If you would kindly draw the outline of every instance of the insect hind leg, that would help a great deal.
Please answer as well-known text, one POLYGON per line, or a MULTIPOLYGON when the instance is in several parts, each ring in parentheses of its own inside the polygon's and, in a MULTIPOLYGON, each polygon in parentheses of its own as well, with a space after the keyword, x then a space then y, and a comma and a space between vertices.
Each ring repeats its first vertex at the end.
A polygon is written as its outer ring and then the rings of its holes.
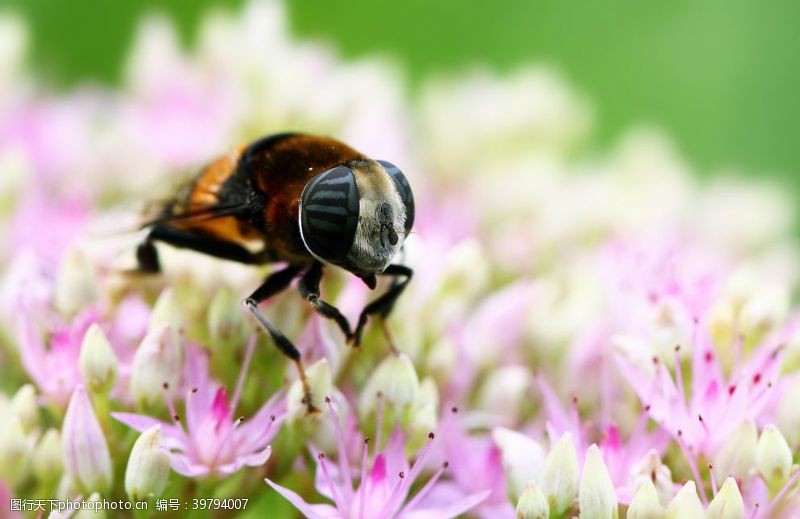
POLYGON ((148 236, 143 242, 138 245, 136 251, 137 267, 135 272, 146 274, 158 274, 161 270, 158 252, 150 236, 148 236))
POLYGON ((284 269, 270 274, 266 279, 243 303, 253 316, 264 331, 268 334, 279 351, 291 359, 297 368, 304 393, 303 401, 309 414, 315 413, 319 410, 314 406, 310 390, 299 350, 281 331, 276 328, 258 308, 259 303, 277 294, 287 288, 300 271, 300 267, 290 265, 284 269))

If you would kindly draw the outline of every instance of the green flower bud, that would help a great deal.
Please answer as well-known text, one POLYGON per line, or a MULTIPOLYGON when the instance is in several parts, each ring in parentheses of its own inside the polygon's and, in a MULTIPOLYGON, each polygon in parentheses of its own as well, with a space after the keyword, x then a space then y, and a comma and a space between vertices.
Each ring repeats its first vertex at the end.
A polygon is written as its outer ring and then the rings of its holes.
POLYGON ((219 341, 229 341, 239 337, 245 329, 245 317, 232 291, 224 288, 217 291, 209 306, 207 317, 207 324, 210 337, 214 342, 219 341))
POLYGON ((16 414, 7 413, 3 420, 3 424, 0 428, 0 478, 6 481, 13 486, 24 479, 28 471, 28 458, 30 449, 21 420, 16 414))
POLYGON ((550 508, 547 500, 542 492, 533 481, 530 481, 525 490, 520 497, 517 503, 516 510, 516 515, 517 519, 548 519, 550 512, 550 508))
POLYGON ((63 459, 60 432, 56 429, 48 429, 39 441, 33 453, 33 471, 37 478, 42 481, 54 481, 60 477, 63 471, 63 459))
POLYGON ((178 304, 172 289, 167 288, 162 291, 153 307, 149 324, 149 331, 154 331, 161 328, 164 325, 169 325, 175 334, 181 333, 187 327, 183 310, 178 304))
POLYGON ((130 386, 131 392, 138 404, 150 407, 163 403, 165 389, 175 396, 179 385, 184 355, 182 343, 180 339, 173 331, 169 325, 162 325, 158 328, 151 329, 145 337, 134 355, 131 371, 130 386))
POLYGON ((756 454, 756 463, 759 471, 766 482, 773 488, 779 488, 786 480, 789 477, 792 465, 792 454, 787 442, 781 433, 775 426, 770 424, 763 430, 758 442, 756 454))
POLYGON ((170 470, 170 466, 168 457, 161 447, 162 435, 160 425, 155 425, 142 433, 133 445, 125 473, 125 490, 129 497, 136 502, 160 496, 166 486, 170 470))
POLYGON ((57 310, 64 315, 69 316, 73 315, 97 299, 97 286, 94 269, 82 252, 74 248, 68 250, 63 257, 57 276, 54 297, 54 303, 57 310))
POLYGON ((10 402, 10 408, 11 412, 18 416, 25 431, 30 432, 38 426, 39 420, 39 407, 36 398, 36 392, 34 388, 31 384, 25 384, 18 390, 10 402))
POLYGON ((377 368, 370 377, 362 391, 359 406, 362 416, 366 416, 374 409, 378 395, 397 410, 402 410, 414 403, 417 399, 420 387, 419 380, 411 359, 405 354, 388 356, 377 368))
POLYGON ((628 509, 626 517, 629 519, 660 519, 664 517, 664 510, 659 503, 658 494, 654 484, 650 480, 646 480, 639 488, 635 494, 628 509))
POLYGON ((741 519, 745 517, 745 510, 743 500, 737 484, 733 477, 728 477, 716 495, 708 506, 706 519, 741 519))
POLYGON ((81 348, 79 359, 79 365, 84 382, 91 392, 99 394, 107 394, 113 387, 117 380, 118 361, 107 338, 101 328, 96 324, 92 324, 85 334, 81 348))
MULTIPOLYGON (((331 397, 334 389, 332 381, 332 374, 327 359, 322 358, 310 366, 305 370, 306 376, 310 391, 313 406, 320 410, 327 410, 325 397, 331 397)), ((293 420, 307 416, 307 405, 303 402, 304 394, 303 388, 300 380, 296 380, 291 386, 287 395, 287 415, 293 420)))
POLYGON ((731 475, 743 481, 749 478, 751 468, 755 465, 756 451, 758 440, 758 435, 755 423, 751 421, 745 421, 728 438, 713 458, 713 470, 718 482, 731 475))
POLYGON ((581 518, 602 519, 616 519, 618 515, 618 506, 615 489, 598 447, 593 444, 588 450, 580 482, 578 499, 581 518))
POLYGON ((545 460, 545 464, 540 478, 542 490, 549 502, 551 513, 557 516, 562 516, 573 504, 578 493, 579 473, 578 459, 571 433, 564 433, 552 449, 545 460))
POLYGON ((665 519, 705 519, 705 512, 697 494, 694 481, 688 481, 675 496, 668 505, 666 512, 665 519))

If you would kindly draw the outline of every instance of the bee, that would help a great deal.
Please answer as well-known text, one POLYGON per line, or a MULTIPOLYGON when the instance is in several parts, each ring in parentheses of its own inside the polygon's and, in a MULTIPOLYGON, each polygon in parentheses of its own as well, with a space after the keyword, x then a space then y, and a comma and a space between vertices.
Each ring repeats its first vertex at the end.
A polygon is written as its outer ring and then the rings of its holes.
POLYGON ((155 242, 160 242, 224 259, 252 265, 283 262, 285 267, 272 273, 242 302, 280 351, 295 363, 304 389, 304 401, 310 413, 314 410, 300 354, 294 345, 258 308, 260 303, 285 290, 297 277, 299 292, 315 311, 336 323, 351 345, 358 346, 370 315, 385 320, 414 273, 408 266, 393 263, 414 223, 414 198, 408 181, 400 169, 389 162, 371 159, 339 141, 327 137, 293 133, 283 133, 265 137, 218 158, 204 168, 142 228, 148 232, 136 252, 139 272, 156 273, 161 270, 155 242), (325 266, 339 267, 358 277, 371 289, 375 289, 378 275, 392 277, 387 291, 365 306, 354 329, 336 307, 320 299, 320 283, 325 266))

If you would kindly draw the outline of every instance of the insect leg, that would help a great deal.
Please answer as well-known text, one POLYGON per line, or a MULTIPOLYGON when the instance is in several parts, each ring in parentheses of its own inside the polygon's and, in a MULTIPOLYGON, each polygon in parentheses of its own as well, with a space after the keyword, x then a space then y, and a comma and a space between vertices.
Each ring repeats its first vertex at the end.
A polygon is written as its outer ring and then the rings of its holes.
POLYGON ((136 252, 137 264, 136 272, 142 273, 155 274, 160 273, 160 264, 157 250, 149 235, 137 248, 136 252))
POLYGON ((391 311, 397 299, 404 290, 413 275, 413 270, 407 266, 396 264, 391 264, 379 275, 392 276, 396 278, 390 288, 381 296, 367 305, 361 312, 357 326, 353 335, 352 343, 355 347, 360 346, 361 336, 369 316, 373 315, 377 315, 385 319, 391 311), (398 281, 397 277, 405 277, 402 281, 398 281))
POLYGON ((314 310, 326 318, 334 320, 345 336, 347 340, 351 340, 352 334, 350 324, 337 308, 324 301, 319 299, 320 293, 320 283, 323 271, 323 267, 321 263, 315 262, 304 274, 300 281, 298 288, 301 295, 305 299, 313 306, 314 310))
POLYGON ((254 253, 240 245, 209 236, 177 229, 164 225, 156 225, 151 230, 147 239, 161 241, 179 248, 186 248, 219 258, 246 264, 259 264, 266 263, 269 259, 264 254, 254 253))
POLYGON ((280 292, 287 288, 291 282, 301 270, 299 266, 291 265, 283 269, 270 274, 262 284, 243 302, 265 332, 271 337, 275 345, 281 352, 292 360, 296 365, 304 392, 304 400, 309 414, 317 411, 313 404, 300 353, 291 341, 279 330, 274 326, 258 308, 259 303, 280 292))

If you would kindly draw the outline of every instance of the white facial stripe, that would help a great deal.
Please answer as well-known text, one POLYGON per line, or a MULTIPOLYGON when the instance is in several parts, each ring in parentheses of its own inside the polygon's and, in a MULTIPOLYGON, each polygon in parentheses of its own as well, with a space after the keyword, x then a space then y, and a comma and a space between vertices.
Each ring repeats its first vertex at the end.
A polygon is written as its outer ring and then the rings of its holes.
POLYGON ((352 168, 359 193, 359 219, 353 244, 347 258, 352 265, 366 272, 380 272, 385 269, 399 250, 404 241, 405 207, 392 179, 377 162, 369 161, 352 168), (399 238, 393 246, 385 240, 381 243, 382 224, 378 217, 379 206, 385 202, 391 209, 391 226, 399 238))

